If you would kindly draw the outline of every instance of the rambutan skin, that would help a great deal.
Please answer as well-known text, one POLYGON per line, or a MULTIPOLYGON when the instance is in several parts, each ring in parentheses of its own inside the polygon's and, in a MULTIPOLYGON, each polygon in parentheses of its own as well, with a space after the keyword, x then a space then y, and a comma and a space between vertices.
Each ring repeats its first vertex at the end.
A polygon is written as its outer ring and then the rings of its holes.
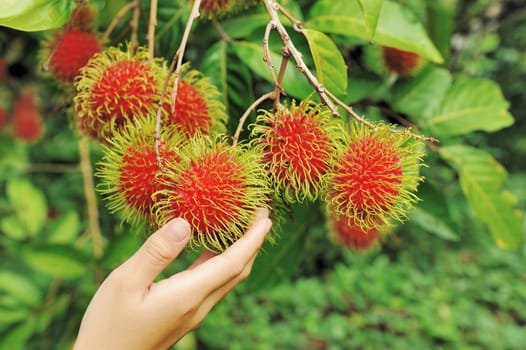
POLYGON ((64 32, 58 32, 55 36, 53 41, 48 44, 47 52, 51 55, 49 63, 49 69, 53 76, 65 83, 72 83, 78 75, 81 68, 87 64, 89 60, 97 53, 101 51, 101 46, 98 39, 94 33, 75 29, 64 32))
POLYGON ((364 229, 358 225, 343 218, 338 219, 334 218, 328 218, 331 237, 334 243, 345 249, 353 251, 362 252, 367 251, 375 247, 379 246, 382 238, 382 233, 378 228, 374 227, 368 230, 364 229))
POLYGON ((402 222, 406 219, 408 210, 412 208, 418 198, 415 193, 419 182, 423 180, 419 175, 419 169, 423 155, 421 142, 412 138, 410 132, 406 130, 395 130, 393 125, 378 124, 372 129, 362 124, 353 123, 350 127, 346 151, 341 154, 330 174, 328 190, 324 198, 327 212, 337 220, 347 220, 347 226, 358 226, 367 231, 382 225, 390 225, 396 221, 402 222))
POLYGON ((28 88, 30 89, 23 90, 20 95, 14 103, 11 116, 14 138, 19 140, 32 143, 40 139, 43 133, 43 123, 37 99, 34 89, 28 88))
POLYGON ((382 53, 384 60, 384 62, 388 70, 397 74, 400 76, 405 76, 410 75, 418 71, 421 67, 423 63, 423 59, 416 53, 402 50, 396 48, 383 46, 382 49, 382 53))
POLYGON ((147 116, 155 114, 158 101, 160 99, 161 83, 167 73, 166 69, 158 59, 149 60, 146 48, 140 48, 134 56, 129 50, 125 52, 115 47, 111 47, 96 55, 81 70, 80 76, 75 83, 77 93, 74 99, 75 104, 76 120, 81 131, 104 142, 110 137, 114 130, 118 130, 128 120, 132 119, 136 116, 147 116))
MULTIPOLYGON (((131 223, 145 222, 154 227, 156 221, 152 209, 154 204, 159 198, 159 191, 165 188, 163 181, 167 176, 160 167, 155 149, 155 119, 138 117, 128 122, 108 139, 108 143, 103 145, 104 157, 98 164, 96 175, 102 180, 97 188, 104 196, 107 201, 110 212, 119 212, 124 220, 131 223)), ((178 161, 177 153, 184 141, 184 137, 175 128, 167 126, 162 128, 159 154, 161 163, 164 167, 168 162, 172 163, 178 161)))
MULTIPOLYGON (((222 96, 217 87, 210 82, 210 80, 197 70, 190 69, 189 64, 185 64, 181 68, 177 91, 174 113, 171 107, 172 91, 170 88, 166 96, 166 101, 163 106, 165 117, 165 124, 169 125, 172 124, 177 127, 180 131, 191 137, 198 133, 202 135, 215 135, 225 133, 228 116, 226 112, 226 107, 222 101, 222 96)), ((173 82, 169 86, 173 86, 173 82)))
POLYGON ((278 196, 283 196, 286 201, 290 203, 316 199, 324 189, 327 175, 337 154, 342 153, 344 142, 345 132, 341 121, 333 117, 329 109, 311 100, 304 100, 297 107, 293 100, 290 106, 282 107, 276 112, 263 111, 257 118, 252 134, 257 142, 264 148, 264 162, 267 166, 278 196))
POLYGON ((270 194, 266 173, 261 161, 261 151, 256 147, 250 147, 246 144, 229 145, 226 138, 197 135, 178 153, 181 158, 180 162, 167 165, 169 180, 165 183, 168 189, 160 191, 164 199, 158 202, 156 213, 160 219, 159 226, 176 217, 183 217, 190 223, 193 230, 191 245, 217 252, 222 251, 243 235, 253 220, 257 208, 269 208, 268 201, 270 194))

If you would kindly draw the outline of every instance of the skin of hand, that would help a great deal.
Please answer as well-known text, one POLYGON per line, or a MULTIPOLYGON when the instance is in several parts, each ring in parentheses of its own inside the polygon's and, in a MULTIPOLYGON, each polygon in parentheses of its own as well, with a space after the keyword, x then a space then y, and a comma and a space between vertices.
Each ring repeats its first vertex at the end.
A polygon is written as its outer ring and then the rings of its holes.
POLYGON ((108 275, 93 297, 83 317, 78 335, 73 350, 91 349, 132 350, 167 349, 200 323, 208 313, 224 296, 249 275, 258 251, 272 225, 266 209, 259 209, 256 214, 256 219, 245 235, 220 254, 215 254, 207 251, 203 252, 189 268, 158 282, 153 282, 163 269, 177 257, 189 241, 191 230, 188 222, 180 218, 174 219, 150 236, 140 249, 125 262, 108 275))

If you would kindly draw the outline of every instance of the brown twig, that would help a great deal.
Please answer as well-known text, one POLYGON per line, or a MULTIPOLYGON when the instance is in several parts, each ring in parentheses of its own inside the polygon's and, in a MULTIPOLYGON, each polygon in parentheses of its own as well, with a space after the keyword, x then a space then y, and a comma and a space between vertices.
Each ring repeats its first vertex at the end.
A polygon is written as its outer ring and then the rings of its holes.
POLYGON ((138 31, 140 12, 140 0, 134 0, 135 4, 134 9, 132 20, 130 23, 130 27, 132 32, 131 34, 130 45, 130 49, 132 54, 135 54, 139 45, 138 36, 138 31))
POLYGON ((157 24, 157 16, 158 0, 151 0, 150 5, 150 16, 148 30, 147 38, 148 42, 148 47, 149 59, 152 60, 154 56, 155 34, 155 28, 157 24))
POLYGON ((266 100, 271 99, 275 98, 274 97, 275 92, 273 91, 265 94, 260 97, 251 104, 241 117, 240 119, 234 135, 233 138, 233 145, 235 146, 237 143, 240 135, 243 129, 243 126, 252 111, 254 111, 257 107, 259 105, 266 100))
POLYGON ((192 25, 195 19, 199 17, 199 11, 201 0, 194 0, 193 6, 181 40, 181 42, 176 54, 178 57, 177 63, 174 72, 174 80, 172 89, 171 102, 171 112, 174 113, 175 111, 175 103, 178 89, 179 77, 183 59, 184 53, 188 40, 192 25))
POLYGON ((222 27, 215 17, 212 21, 213 24, 216 29, 219 33, 220 37, 221 35, 222 40, 228 43, 232 43, 234 41, 222 27))
POLYGON ((137 6, 136 1, 134 0, 121 8, 108 26, 104 34, 103 35, 102 40, 105 41, 108 39, 122 18, 132 9, 136 6, 137 6))
POLYGON ((80 161, 80 166, 83 178, 83 186, 86 199, 89 230, 93 243, 93 254, 96 259, 102 257, 103 252, 102 248, 103 246, 103 242, 99 224, 99 215, 93 177, 93 173, 91 163, 89 145, 89 139, 85 136, 80 135, 78 141, 80 161))

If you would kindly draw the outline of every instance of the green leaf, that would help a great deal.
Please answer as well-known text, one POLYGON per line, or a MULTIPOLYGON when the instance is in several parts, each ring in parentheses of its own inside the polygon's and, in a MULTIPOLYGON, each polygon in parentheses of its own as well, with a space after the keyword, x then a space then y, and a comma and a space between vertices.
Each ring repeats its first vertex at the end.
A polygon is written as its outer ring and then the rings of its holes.
POLYGON ((365 23, 370 35, 370 39, 374 38, 379 17, 384 0, 358 0, 363 15, 365 20, 365 23))
POLYGON ((4 26, 23 31, 34 31, 45 30, 59 27, 66 22, 76 2, 69 0, 2 0, 3 4, 0 14, 0 26, 4 26))
POLYGON ((43 227, 47 219, 47 206, 44 194, 30 182, 26 179, 20 178, 11 178, 7 183, 6 187, 7 197, 21 223, 30 235, 35 236, 43 227))
POLYGON ((0 231, 10 238, 14 240, 23 240, 28 238, 29 236, 28 232, 25 228, 25 224, 16 216, 6 216, 0 220, 0 231))
POLYGON ((320 83, 324 85, 326 89, 330 91, 337 96, 341 98, 345 96, 347 89, 347 68, 344 60, 339 50, 332 40, 325 34, 315 30, 305 28, 304 33, 309 45, 310 49, 316 69, 317 77, 320 83))
MULTIPOLYGON (((393 47, 403 50, 414 52, 436 63, 443 63, 443 58, 428 36, 425 29, 410 10, 392 1, 385 0, 382 7, 378 21, 374 42, 380 45, 393 47)), ((370 41, 370 32, 363 16, 357 0, 320 0, 313 7, 311 11, 311 19, 305 23, 305 27, 319 30, 325 33, 356 36, 370 41)))
POLYGON ((522 239, 522 226, 523 214, 516 207, 516 199, 511 193, 502 190, 502 186, 507 177, 507 173, 501 164, 484 151, 464 145, 454 145, 441 148, 440 155, 458 171, 462 190, 468 201, 474 215, 488 226, 494 240, 499 247, 512 250, 518 248, 522 239))
POLYGON ((57 278, 72 279, 80 277, 87 272, 86 259, 81 254, 81 253, 70 246, 58 245, 53 246, 37 247, 26 246, 21 252, 24 261, 32 268, 37 271, 57 278))
POLYGON ((420 125, 431 133, 437 136, 446 135, 459 135, 479 130, 490 132, 496 131, 513 124, 514 119, 508 111, 509 104, 505 99, 498 84, 490 80, 484 79, 473 79, 465 78, 454 83, 447 92, 435 114, 420 125))
MULTIPOLYGON (((254 43, 242 41, 233 43, 232 48, 241 61, 248 65, 254 73, 272 83, 272 77, 268 66, 263 60, 263 47, 254 43)), ((296 67, 289 61, 283 80, 283 87, 287 94, 288 94, 299 99, 303 99, 313 92, 313 88, 308 82, 304 75, 300 73, 296 67)), ((275 66, 279 67, 282 58, 281 54, 271 52, 271 59, 275 66)))
POLYGON ((452 81, 451 75, 447 70, 430 65, 415 77, 410 79, 399 79, 393 88, 392 105, 397 112, 404 113, 410 115, 414 121, 419 122, 434 113, 439 106, 440 102, 450 86, 452 81))
POLYGON ((439 237, 446 240, 454 241, 458 241, 458 237, 456 233, 439 217, 432 213, 425 210, 421 208, 416 208, 409 214, 411 222, 412 222, 421 227, 427 231, 434 234, 439 237))
POLYGON ((26 321, 15 326, 9 329, 7 333, 2 336, 0 342, 0 350, 25 349, 27 349, 26 344, 27 342, 34 332, 35 328, 35 321, 33 317, 29 317, 26 321))
POLYGON ((79 232, 79 217, 76 211, 70 210, 56 219, 52 224, 49 231, 48 235, 47 242, 57 244, 65 244, 72 243, 76 238, 79 232))
POLYGON ((6 293, 13 296, 16 299, 22 303, 29 306, 33 306, 39 304, 42 296, 38 287, 33 284, 31 280, 27 278, 20 274, 15 273, 10 271, 0 271, 0 294, 6 293))

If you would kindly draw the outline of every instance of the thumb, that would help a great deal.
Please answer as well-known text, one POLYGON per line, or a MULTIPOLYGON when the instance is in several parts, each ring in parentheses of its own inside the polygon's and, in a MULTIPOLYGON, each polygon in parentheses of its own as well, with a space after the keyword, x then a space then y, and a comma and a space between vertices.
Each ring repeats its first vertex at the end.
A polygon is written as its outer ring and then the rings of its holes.
POLYGON ((121 266, 121 274, 123 269, 127 272, 128 283, 132 283, 132 288, 147 288, 159 274, 165 269, 168 264, 176 258, 186 245, 190 237, 191 229, 189 223, 185 220, 181 218, 176 218, 169 222, 149 237, 146 241, 130 259, 121 266))

